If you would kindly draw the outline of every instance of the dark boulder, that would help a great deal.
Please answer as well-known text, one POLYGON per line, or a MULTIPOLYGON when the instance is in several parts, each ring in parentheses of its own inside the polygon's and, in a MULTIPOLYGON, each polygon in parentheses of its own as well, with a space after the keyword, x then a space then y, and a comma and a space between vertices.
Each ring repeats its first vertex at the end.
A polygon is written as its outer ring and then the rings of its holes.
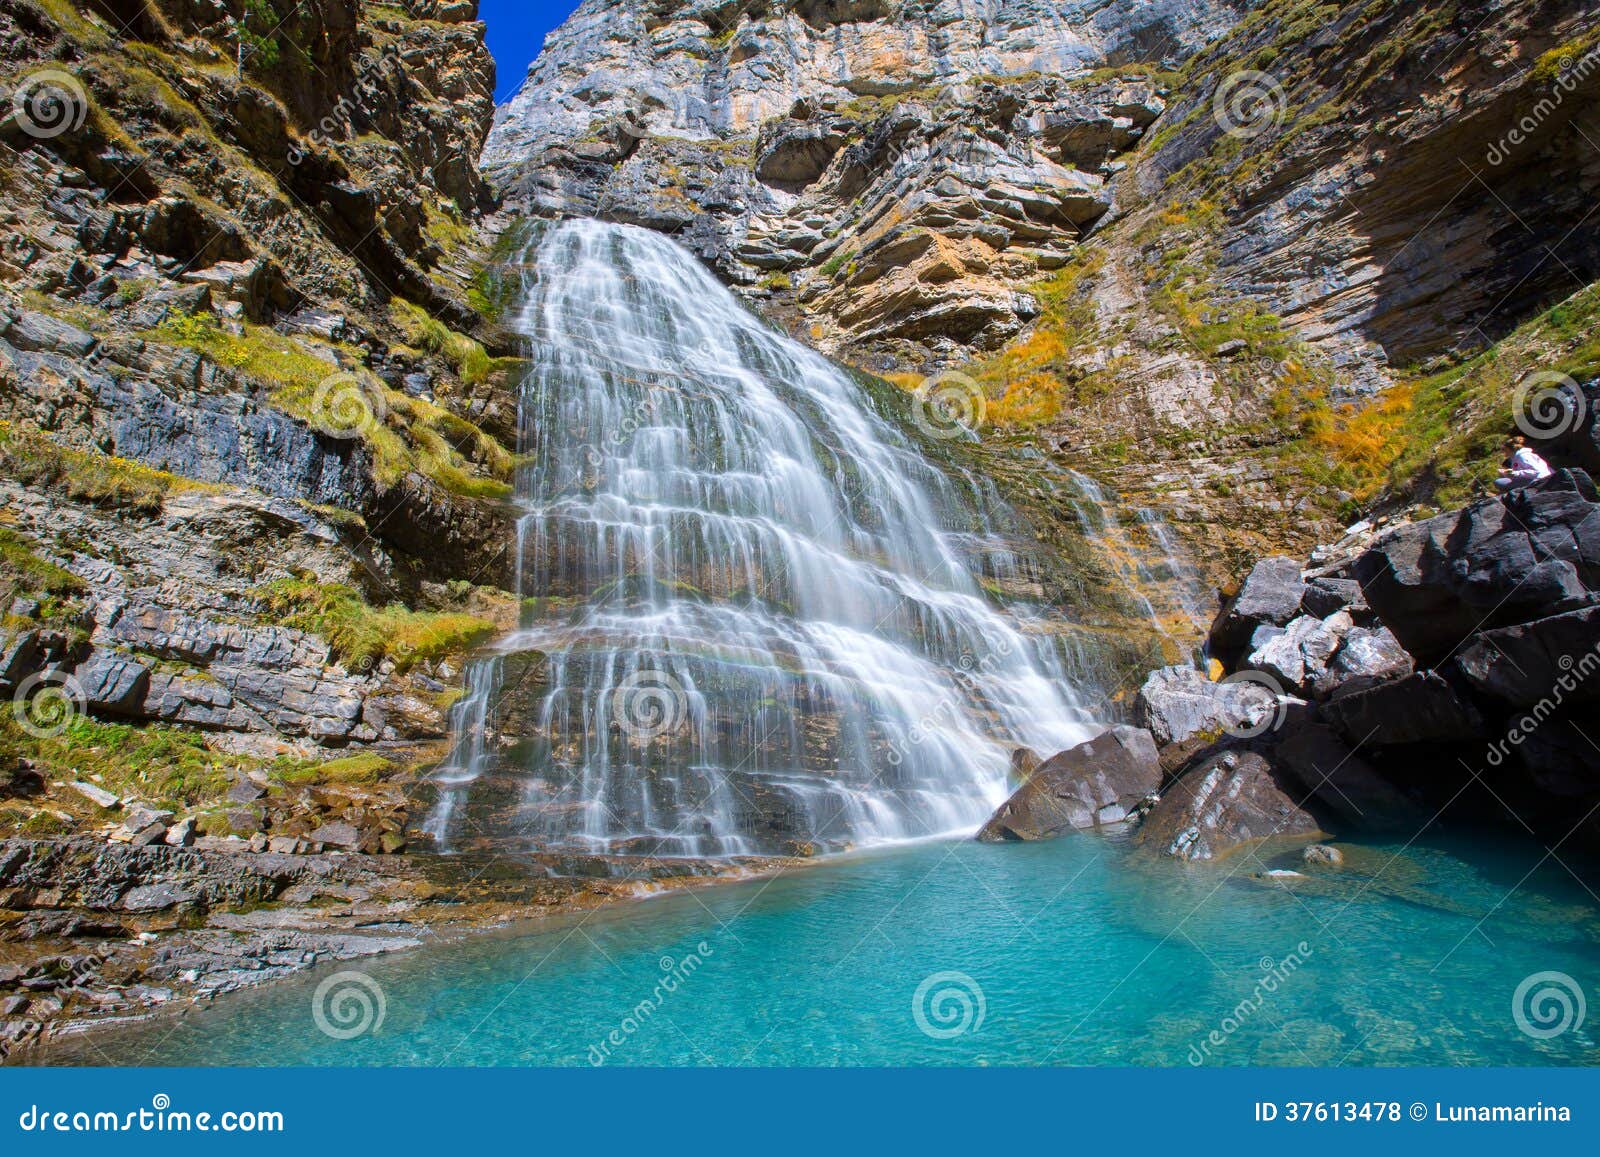
POLYGON ((1419 743, 1452 743, 1481 738, 1484 734, 1484 721, 1475 707, 1461 696, 1449 682, 1434 672, 1421 672, 1334 698, 1320 709, 1349 744, 1380 747, 1419 743))
POLYGON ((1413 656, 1430 667, 1445 660, 1476 631, 1521 623, 1600 603, 1600 517, 1593 482, 1582 471, 1561 471, 1546 482, 1419 523, 1403 526, 1378 541, 1357 560, 1355 570, 1369 604, 1413 656))
POLYGON ((1275 746, 1274 764, 1295 781, 1302 805, 1314 800, 1319 809, 1337 817, 1343 824, 1367 830, 1415 832, 1428 817, 1330 728, 1317 723, 1305 723, 1287 730, 1275 746))
POLYGON ((1262 625, 1285 626, 1299 614, 1306 588, 1299 561, 1285 557, 1268 557, 1257 563, 1242 584, 1238 593, 1226 603, 1211 629, 1209 643, 1210 653, 1229 666, 1243 653, 1256 629, 1262 625))
POLYGON ((1340 649, 1315 681, 1314 691, 1320 697, 1338 696, 1363 690, 1387 681, 1404 678, 1414 670, 1414 662, 1393 633, 1385 627, 1371 628, 1354 627, 1345 635, 1340 649))
POLYGON ((1530 707, 1547 700, 1551 709, 1570 703, 1592 703, 1600 699, 1600 605, 1478 634, 1461 650, 1454 665, 1477 692, 1519 708, 1530 707))
POLYGON ((1315 837, 1323 834, 1316 819, 1296 803, 1276 782, 1273 768, 1262 755, 1252 752, 1224 751, 1206 758, 1169 787, 1146 817, 1135 838, 1136 844, 1159 854, 1186 861, 1218 860, 1241 849, 1267 840, 1315 837))
POLYGON ((1308 581, 1302 601, 1302 610, 1307 614, 1319 619, 1324 619, 1342 610, 1348 610, 1355 621, 1359 622, 1371 613, 1358 581, 1350 578, 1318 577, 1308 581))
POLYGON ((982 842, 1027 841, 1051 838, 1068 829, 1086 829, 1124 821, 1147 798, 1159 789, 1162 775, 1155 742, 1148 731, 1119 725, 1044 762, 987 822, 976 836, 982 842))

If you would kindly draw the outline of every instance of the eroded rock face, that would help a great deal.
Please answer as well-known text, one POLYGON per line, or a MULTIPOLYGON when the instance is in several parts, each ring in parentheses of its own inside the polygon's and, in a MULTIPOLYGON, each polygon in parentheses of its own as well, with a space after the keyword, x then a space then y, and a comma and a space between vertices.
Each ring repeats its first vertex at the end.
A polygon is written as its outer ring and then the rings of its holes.
POLYGON ((1209 641, 1210 652, 1225 663, 1230 662, 1252 644, 1255 633, 1263 626, 1285 627, 1298 615, 1306 589, 1300 563, 1292 558, 1276 556, 1263 559, 1256 564, 1212 626, 1209 641))
POLYGON ((523 89, 498 114, 484 157, 485 168, 516 204, 536 212, 599 215, 677 233, 735 283, 791 281, 826 347, 919 361, 966 347, 992 347, 1015 333, 1039 308, 1019 284, 1068 260, 1075 239, 1110 207, 1116 157, 1135 143, 1166 106, 1159 89, 1132 70, 1124 77, 1090 71, 1127 62, 1172 63, 1233 24, 1233 8, 1210 0, 1113 7, 1092 12, 1039 0, 992 0, 971 10, 943 4, 896 9, 877 3, 734 3, 670 5, 632 0, 589 0, 548 40, 523 89))
POLYGON ((1160 787, 1161 769, 1155 743, 1149 731, 1120 725, 1042 763, 976 835, 981 842, 1030 841, 1049 838, 1071 829, 1097 828, 1127 820, 1137 807, 1160 787))

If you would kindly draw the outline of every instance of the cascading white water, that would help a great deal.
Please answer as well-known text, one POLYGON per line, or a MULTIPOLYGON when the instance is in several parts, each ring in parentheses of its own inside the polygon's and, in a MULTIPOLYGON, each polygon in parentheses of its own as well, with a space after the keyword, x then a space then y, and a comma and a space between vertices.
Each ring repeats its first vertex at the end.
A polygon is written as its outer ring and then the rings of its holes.
POLYGON ((758 320, 682 247, 645 229, 577 220, 550 228, 532 254, 520 324, 533 349, 520 407, 527 465, 519 475, 518 582, 529 606, 522 629, 472 673, 470 695, 456 711, 458 735, 428 827, 446 849, 505 842, 531 850, 693 857, 825 850, 973 828, 1006 796, 1010 748, 1023 744, 1048 755, 1093 732, 1058 663, 1047 617, 1037 608, 1007 608, 996 593, 1026 565, 1013 546, 968 504, 849 374, 758 320))

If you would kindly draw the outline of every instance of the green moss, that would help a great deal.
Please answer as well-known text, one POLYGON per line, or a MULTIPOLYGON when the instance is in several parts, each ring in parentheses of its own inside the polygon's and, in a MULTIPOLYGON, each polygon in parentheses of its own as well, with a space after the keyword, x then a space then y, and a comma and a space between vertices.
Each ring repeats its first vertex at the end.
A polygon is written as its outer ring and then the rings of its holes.
MULTIPOLYGON (((262 327, 246 326, 241 334, 227 331, 209 314, 170 317, 156 329, 141 335, 147 340, 196 349, 216 361, 275 388, 272 402, 284 411, 320 428, 330 421, 329 407, 338 408, 341 427, 349 423, 344 403, 363 398, 369 417, 354 428, 372 451, 375 475, 386 484, 394 484, 411 472, 421 473, 451 492, 468 497, 505 498, 511 493, 508 478, 514 462, 510 452, 473 424, 432 403, 391 390, 366 370, 341 370, 340 364, 359 365, 360 351, 347 347, 304 343, 262 327), (329 395, 328 383, 340 375, 350 379, 329 395)), ((469 381, 484 380, 494 372, 520 363, 513 359, 491 359, 478 343, 452 332, 414 306, 396 300, 395 312, 414 324, 413 333, 430 348, 460 361, 462 376, 469 381)))
POLYGON ((312 762, 281 764, 274 768, 272 774, 277 781, 290 786, 309 786, 323 784, 372 784, 380 781, 398 765, 377 753, 369 752, 321 763, 312 762))
POLYGON ((402 671, 418 663, 464 652, 491 638, 498 630, 491 621, 465 613, 412 611, 398 604, 382 608, 370 606, 355 590, 346 586, 299 579, 284 579, 258 588, 255 593, 264 607, 286 625, 311 632, 326 638, 339 658, 350 666, 368 667, 387 657, 402 671))

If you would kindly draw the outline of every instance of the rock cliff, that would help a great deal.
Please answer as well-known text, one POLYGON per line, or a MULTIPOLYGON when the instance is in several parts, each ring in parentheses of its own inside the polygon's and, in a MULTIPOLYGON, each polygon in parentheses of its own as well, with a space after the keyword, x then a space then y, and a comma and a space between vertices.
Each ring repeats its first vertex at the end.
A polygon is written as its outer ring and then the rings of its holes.
POLYGON ((1212 0, 1111 5, 994 0, 977 3, 685 3, 591 0, 549 38, 518 95, 499 111, 484 157, 485 169, 522 211, 600 216, 673 232, 714 264, 728 280, 800 310, 813 340, 882 370, 999 345, 1040 311, 1025 283, 1066 261, 1077 239, 1108 211, 1120 160, 1165 108, 1159 74, 1235 23, 1240 6, 1212 0))

